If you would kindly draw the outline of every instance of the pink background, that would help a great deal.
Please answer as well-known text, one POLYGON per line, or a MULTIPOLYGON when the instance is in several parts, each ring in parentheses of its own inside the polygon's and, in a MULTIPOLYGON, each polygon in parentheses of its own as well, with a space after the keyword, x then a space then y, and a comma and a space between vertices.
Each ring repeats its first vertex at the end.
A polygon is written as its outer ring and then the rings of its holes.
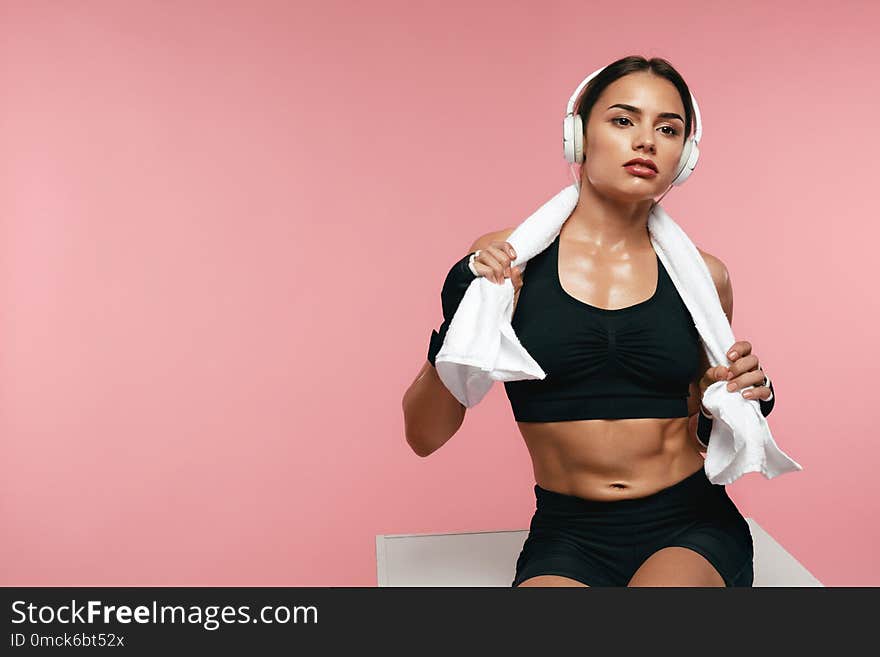
POLYGON ((376 585, 376 534, 526 529, 534 505, 532 466, 500 384, 468 415, 460 432, 430 459, 418 458, 405 443, 400 399, 425 359, 430 330, 441 322, 439 292, 447 269, 480 234, 514 225, 570 180, 561 147, 561 120, 568 96, 587 73, 628 53, 668 58, 683 74, 700 102, 705 128, 700 165, 689 182, 666 195, 662 204, 699 245, 728 264, 735 291, 735 335, 751 341, 780 395, 770 422, 775 440, 806 469, 770 481, 753 472, 727 488, 737 504, 828 586, 879 585, 878 433, 871 419, 878 330, 876 169, 880 148, 876 4, 861 2, 630 3, 538 2, 323 2, 3 2, 0 11, 0 435, 2 474, 0 564, 3 585, 376 585))

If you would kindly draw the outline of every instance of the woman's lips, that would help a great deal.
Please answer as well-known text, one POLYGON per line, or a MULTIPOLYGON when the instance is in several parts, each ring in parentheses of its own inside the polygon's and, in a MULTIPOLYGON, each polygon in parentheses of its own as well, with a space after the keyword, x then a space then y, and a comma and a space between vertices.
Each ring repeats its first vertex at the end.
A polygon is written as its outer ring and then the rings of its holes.
POLYGON ((641 177, 650 178, 656 176, 657 172, 650 168, 649 167, 637 164, 632 164, 624 167, 627 171, 634 175, 641 177))

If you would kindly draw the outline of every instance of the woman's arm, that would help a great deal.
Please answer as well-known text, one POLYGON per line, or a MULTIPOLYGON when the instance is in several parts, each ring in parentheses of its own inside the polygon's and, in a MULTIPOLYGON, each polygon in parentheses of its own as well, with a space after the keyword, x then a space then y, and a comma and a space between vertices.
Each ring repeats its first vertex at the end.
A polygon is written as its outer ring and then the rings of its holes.
MULTIPOLYGON (((431 363, 425 360, 415 379, 406 391, 402 400, 406 440, 415 453, 422 457, 426 457, 441 447, 456 433, 463 423, 466 409, 445 386, 431 363)), ((485 248, 494 241, 507 239, 514 228, 485 234, 474 242, 466 253, 485 248)))
POLYGON ((438 449, 454 435, 463 423, 466 409, 449 391, 440 379, 435 368, 426 360, 416 377, 405 393, 402 402, 406 440, 415 453, 422 457, 426 457, 438 449))

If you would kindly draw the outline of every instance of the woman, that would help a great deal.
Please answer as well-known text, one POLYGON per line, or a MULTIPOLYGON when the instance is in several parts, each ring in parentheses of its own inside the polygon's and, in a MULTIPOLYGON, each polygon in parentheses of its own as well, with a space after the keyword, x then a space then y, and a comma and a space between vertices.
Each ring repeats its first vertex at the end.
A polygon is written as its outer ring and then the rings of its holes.
MULTIPOLYGON (((442 293, 444 325, 432 334, 428 360, 403 398, 407 442, 419 456, 428 456, 452 437, 464 421, 465 409, 444 386, 432 365, 447 327, 470 281, 478 274, 500 284, 510 276, 516 293, 512 324, 521 343, 548 374, 545 379, 504 382, 517 424, 532 458, 535 477, 536 511, 517 563, 512 586, 752 586, 753 544, 748 525, 722 486, 709 483, 703 464, 708 419, 698 420, 703 392, 716 380, 729 379, 728 390, 755 386, 744 393, 760 401, 771 399, 772 391, 749 341, 734 343, 730 366, 709 367, 693 320, 653 248, 646 225, 655 196, 668 189, 678 172, 682 150, 691 133, 693 108, 687 84, 666 60, 631 56, 608 65, 585 86, 577 105, 584 132, 579 201, 552 244, 526 263, 525 270, 509 267, 516 256, 507 239, 514 227, 482 235, 450 271, 442 293)), ((724 262, 700 250, 713 278, 726 316, 732 321, 732 288, 724 262)))

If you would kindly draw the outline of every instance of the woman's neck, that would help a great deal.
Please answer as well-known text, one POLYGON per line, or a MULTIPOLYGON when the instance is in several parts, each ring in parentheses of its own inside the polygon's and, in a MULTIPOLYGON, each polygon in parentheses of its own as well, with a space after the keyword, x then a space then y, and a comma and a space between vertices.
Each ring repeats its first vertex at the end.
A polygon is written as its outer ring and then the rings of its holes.
POLYGON ((633 202, 621 202, 597 195, 592 187, 585 185, 581 188, 580 197, 576 206, 567 220, 564 227, 565 232, 576 240, 589 242, 597 249, 621 252, 636 250, 642 248, 652 248, 647 227, 648 217, 653 205, 653 199, 649 198, 633 202))

